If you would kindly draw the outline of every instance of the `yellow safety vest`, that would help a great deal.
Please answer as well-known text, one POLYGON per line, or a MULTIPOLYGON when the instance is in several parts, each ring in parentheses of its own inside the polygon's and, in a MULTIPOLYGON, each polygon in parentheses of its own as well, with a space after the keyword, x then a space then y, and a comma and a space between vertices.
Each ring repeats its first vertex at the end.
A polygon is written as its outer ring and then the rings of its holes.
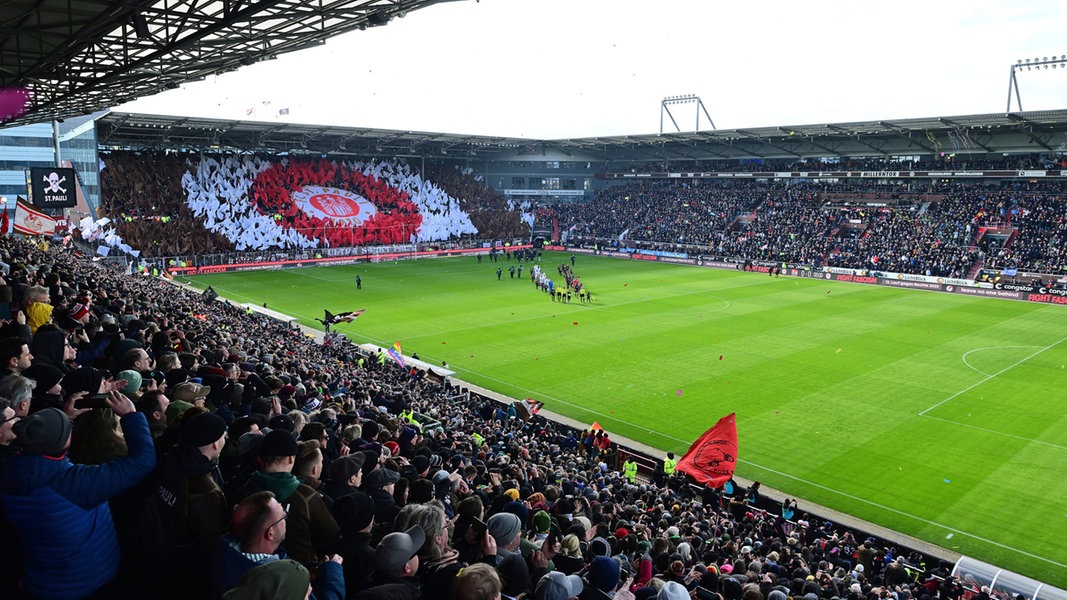
POLYGON ((663 469, 664 473, 668 475, 672 475, 674 473, 677 462, 675 459, 671 459, 667 458, 669 459, 665 459, 663 469))
POLYGON ((636 463, 631 460, 627 460, 623 465, 623 473, 624 477, 631 481, 632 484, 635 481, 637 473, 638 467, 636 463))

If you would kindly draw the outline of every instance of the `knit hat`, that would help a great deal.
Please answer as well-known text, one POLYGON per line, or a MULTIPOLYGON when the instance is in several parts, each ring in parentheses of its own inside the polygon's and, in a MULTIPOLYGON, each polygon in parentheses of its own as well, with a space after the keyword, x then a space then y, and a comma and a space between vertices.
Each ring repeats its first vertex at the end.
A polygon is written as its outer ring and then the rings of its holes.
POLYGON ((72 428, 72 423, 65 413, 56 408, 45 408, 19 420, 12 428, 16 436, 16 442, 22 447, 25 454, 32 455, 61 456, 66 449, 72 428))
POLYGON ((652 600, 656 598, 657 592, 656 588, 647 585, 644 587, 640 588, 634 592, 635 600, 652 600))
POLYGON ((656 597, 657 600, 688 600, 690 597, 689 591, 682 584, 675 581, 668 581, 660 590, 656 597))
POLYGON ((116 379, 124 379, 128 384, 123 388, 122 392, 129 396, 135 394, 140 388, 142 381, 142 376, 138 371, 132 370, 123 370, 116 375, 116 379))
POLYGON ((365 486, 367 490, 376 490, 384 488, 387 485, 395 483, 399 480, 400 476, 398 472, 385 468, 381 468, 365 475, 365 486))
POLYGON ((583 594, 584 586, 581 578, 576 575, 566 575, 558 571, 551 571, 542 577, 538 582, 535 589, 535 600, 568 600, 583 594))
POLYGON ((357 473, 360 472, 366 456, 362 453, 358 452, 337 459, 331 462, 329 469, 330 475, 333 481, 339 483, 347 483, 350 478, 357 473))
POLYGON ((501 561, 497 568, 502 584, 502 593, 507 596, 512 597, 516 597, 527 591, 529 576, 529 568, 525 560, 521 554, 508 554, 501 561))
POLYGON ((291 433, 295 432, 295 424, 292 418, 285 414, 279 414, 271 418, 269 422, 269 426, 271 430, 282 430, 291 433))
POLYGON ((547 533, 551 527, 551 518, 549 514, 543 510, 539 510, 533 515, 532 522, 533 527, 537 533, 547 533))
POLYGON ((376 550, 375 563, 378 571, 389 577, 399 577, 404 566, 419 551, 425 540, 425 533, 421 526, 416 525, 403 532, 394 532, 387 535, 379 542, 376 550))
POLYGON ((520 495, 518 489, 512 488, 505 491, 504 495, 508 496, 511 500, 515 501, 519 500, 520 495))
POLYGON ((43 393, 52 388, 63 379, 63 372, 51 365, 41 363, 32 365, 20 373, 26 377, 34 380, 37 384, 34 389, 35 394, 43 393))
POLYGON ((430 468, 430 459, 424 455, 417 455, 410 461, 415 470, 416 474, 420 475, 425 472, 430 468))
POLYGON ((75 303, 70 309, 68 313, 71 319, 77 321, 85 317, 89 314, 89 308, 85 304, 79 303, 75 303))
POLYGON ((347 536, 363 530, 372 522, 375 509, 374 501, 369 495, 358 491, 351 494, 347 494, 336 499, 333 506, 333 511, 340 530, 347 536))
POLYGON ((195 408, 192 404, 182 401, 172 401, 168 406, 166 410, 166 415, 168 426, 173 426, 182 416, 188 410, 195 408))
POLYGON ((514 514, 518 517, 524 529, 529 520, 529 510, 522 502, 516 501, 512 501, 505 504, 503 508, 503 512, 508 512, 514 514))
POLYGON ((208 412, 200 412, 187 419, 182 423, 179 433, 182 441, 195 447, 206 446, 215 442, 225 435, 227 428, 225 421, 216 414, 208 412))
POLYGON ((101 383, 103 382, 105 373, 97 369, 89 367, 82 367, 69 372, 63 376, 61 383, 62 388, 68 397, 78 392, 84 391, 92 395, 99 393, 101 383))
POLYGON ((186 369, 179 368, 168 370, 165 376, 165 381, 168 387, 172 388, 188 380, 190 375, 186 369))
POLYGON ((495 514, 489 518, 487 524, 489 532, 497 543, 498 547, 504 546, 512 542, 520 531, 522 525, 519 517, 511 513, 505 512, 495 514))
POLYGON ((450 476, 449 472, 443 469, 440 469, 435 472, 431 478, 432 481, 435 486, 442 483, 447 480, 448 480, 450 476))
POLYGON ((399 444, 394 441, 388 441, 383 444, 383 447, 388 449, 390 454, 388 455, 391 457, 395 457, 399 455, 400 451, 399 444))
POLYGON ((222 595, 224 600, 302 600, 306 597, 310 581, 309 571, 298 562, 290 559, 282 559, 269 562, 250 569, 240 579, 236 587, 222 595))
POLYGON ((596 556, 589 565, 587 573, 587 580, 591 586, 605 592, 612 592, 618 584, 620 576, 620 569, 618 563, 609 557, 605 556, 596 556))
POLYGON ((259 457, 277 457, 296 456, 298 453, 298 444, 292 435, 288 432, 281 430, 272 430, 270 433, 266 434, 259 447, 259 457))
POLYGON ((610 552, 610 546, 605 538, 599 537, 595 537, 589 543, 588 548, 590 555, 597 556, 607 556, 610 552))
POLYGON ((380 428, 377 422, 372 420, 373 421, 368 421, 362 424, 362 428, 361 429, 363 438, 368 440, 375 436, 380 432, 380 428))

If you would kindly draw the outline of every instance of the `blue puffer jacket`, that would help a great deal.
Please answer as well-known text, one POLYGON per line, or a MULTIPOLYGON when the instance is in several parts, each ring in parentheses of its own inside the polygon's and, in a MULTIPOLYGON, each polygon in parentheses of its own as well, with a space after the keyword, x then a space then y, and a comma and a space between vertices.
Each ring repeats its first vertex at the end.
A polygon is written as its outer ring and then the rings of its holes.
POLYGON ((144 413, 133 413, 122 417, 120 421, 128 448, 128 456, 99 465, 76 465, 65 456, 59 458, 36 455, 15 456, 9 460, 0 483, 0 498, 9 519, 19 531, 24 546, 26 567, 23 584, 34 597, 50 600, 78 599, 87 596, 111 580, 118 570, 120 555, 108 500, 135 485, 151 472, 155 464, 155 450, 144 413))

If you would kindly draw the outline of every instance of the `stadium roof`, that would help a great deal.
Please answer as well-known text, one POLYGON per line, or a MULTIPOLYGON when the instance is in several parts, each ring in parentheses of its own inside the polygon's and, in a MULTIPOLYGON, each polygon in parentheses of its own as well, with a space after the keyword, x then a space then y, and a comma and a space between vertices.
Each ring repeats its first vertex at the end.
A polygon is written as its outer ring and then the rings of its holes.
POLYGON ((98 144, 111 148, 281 152, 319 154, 346 154, 365 157, 433 157, 478 160, 534 160, 548 156, 553 160, 649 161, 726 160, 754 158, 781 159, 839 156, 843 157, 928 155, 937 153, 978 154, 1054 153, 1067 151, 1067 110, 1032 112, 720 130, 680 133, 545 140, 268 122, 227 120, 121 113, 110 113, 99 121, 98 144))
POLYGON ((327 38, 358 29, 383 25, 407 12, 454 0, 194 0, 128 0, 120 3, 103 0, 4 0, 0 28, 0 88, 23 87, 30 91, 29 113, 4 125, 20 125, 86 114, 201 79, 312 46, 324 44, 327 38))

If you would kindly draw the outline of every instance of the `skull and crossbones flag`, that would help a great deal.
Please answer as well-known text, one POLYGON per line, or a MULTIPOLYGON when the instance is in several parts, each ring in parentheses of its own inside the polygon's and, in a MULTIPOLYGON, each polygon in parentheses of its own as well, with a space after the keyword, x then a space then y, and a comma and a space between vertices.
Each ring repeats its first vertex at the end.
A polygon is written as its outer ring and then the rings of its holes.
POLYGON ((738 452, 738 440, 735 413, 731 413, 721 419, 694 442, 687 453, 676 465, 676 470, 692 476, 698 483, 707 484, 713 487, 720 487, 733 476, 738 452))
POLYGON ((77 200, 75 191, 76 185, 74 169, 58 167, 35 167, 30 169, 31 173, 30 190, 34 206, 45 209, 58 208, 66 208, 75 206, 77 200))

